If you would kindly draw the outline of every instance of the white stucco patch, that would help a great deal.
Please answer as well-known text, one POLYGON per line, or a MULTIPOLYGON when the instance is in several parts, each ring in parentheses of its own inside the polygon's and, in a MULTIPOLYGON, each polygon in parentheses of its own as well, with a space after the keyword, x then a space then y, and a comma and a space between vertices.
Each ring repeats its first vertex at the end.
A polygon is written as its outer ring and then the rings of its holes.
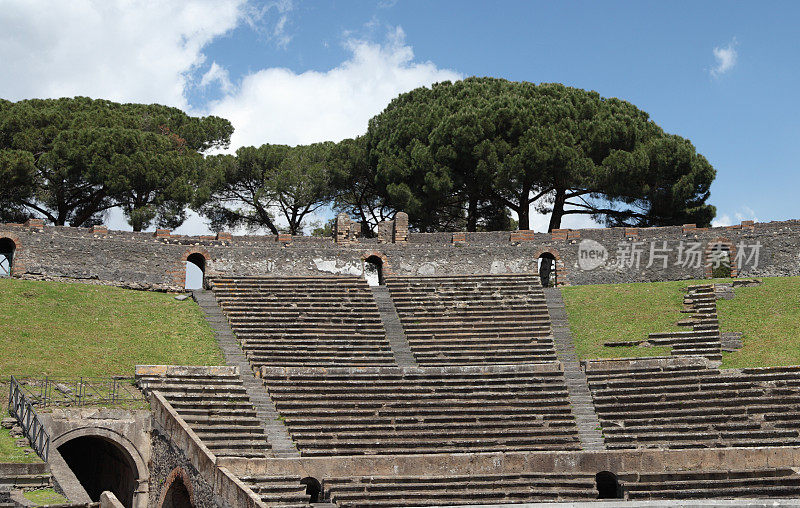
POLYGON ((436 274, 436 266, 432 263, 423 263, 418 267, 417 271, 417 275, 426 276, 430 276, 436 274))
POLYGON ((343 262, 333 259, 314 258, 313 262, 319 272, 320 271, 340 275, 353 275, 360 276, 363 272, 363 264, 357 261, 343 262))
POLYGON ((505 263, 501 261, 492 261, 489 271, 490 274, 495 274, 506 273, 507 271, 505 263))

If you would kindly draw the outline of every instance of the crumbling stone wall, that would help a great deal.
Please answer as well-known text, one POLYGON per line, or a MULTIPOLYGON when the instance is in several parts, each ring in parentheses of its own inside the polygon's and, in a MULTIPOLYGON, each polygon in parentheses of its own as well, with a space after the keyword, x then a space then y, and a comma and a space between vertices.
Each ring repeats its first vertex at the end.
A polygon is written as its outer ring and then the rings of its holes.
POLYGON ((760 223, 745 222, 737 226, 718 228, 697 228, 692 225, 654 228, 616 228, 572 230, 556 230, 549 234, 526 231, 502 232, 409 233, 403 216, 398 213, 398 218, 382 225, 380 238, 368 239, 356 236, 354 224, 341 217, 342 227, 334 238, 278 236, 232 236, 226 233, 210 236, 186 237, 160 230, 155 233, 109 231, 104 228, 79 228, 44 226, 38 224, 0 225, 0 237, 13 238, 18 247, 12 272, 16 277, 77 279, 140 289, 177 290, 183 289, 186 257, 199 252, 206 260, 206 276, 227 275, 362 275, 366 257, 377 254, 391 266, 386 275, 432 275, 536 272, 539 255, 550 253, 555 257, 559 284, 581 284, 675 280, 709 277, 708 257, 715 244, 725 246, 732 258, 741 253, 745 262, 736 275, 742 277, 800 275, 800 220, 760 223), (756 244, 758 248, 757 265, 750 257, 756 244), (687 264, 685 258, 696 254, 699 262, 687 264))
POLYGON ((152 432, 152 449, 150 471, 150 507, 159 508, 165 490, 175 478, 175 473, 178 472, 188 477, 188 482, 183 479, 190 492, 193 504, 197 508, 234 508, 222 499, 213 495, 213 486, 203 477, 186 457, 157 427, 152 432))

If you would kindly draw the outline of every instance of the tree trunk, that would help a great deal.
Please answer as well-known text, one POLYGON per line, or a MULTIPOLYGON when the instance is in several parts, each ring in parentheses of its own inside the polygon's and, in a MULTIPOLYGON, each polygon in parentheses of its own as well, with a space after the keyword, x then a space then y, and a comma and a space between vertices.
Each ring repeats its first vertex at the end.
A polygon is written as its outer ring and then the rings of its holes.
POLYGON ((472 232, 476 231, 477 227, 477 198, 470 197, 468 206, 467 225, 467 231, 472 232))
POLYGON ((564 212, 564 207, 566 199, 566 189, 557 189, 556 192, 553 207, 549 224, 548 232, 552 232, 553 229, 560 229, 562 219, 564 212))
POLYGON ((261 224, 266 226, 270 231, 274 235, 278 235, 278 231, 276 227, 269 217, 268 213, 264 209, 260 207, 256 207, 256 214, 258 215, 259 221, 261 224))
POLYGON ((518 219, 518 230, 526 230, 530 229, 530 206, 521 204, 517 211, 518 219))

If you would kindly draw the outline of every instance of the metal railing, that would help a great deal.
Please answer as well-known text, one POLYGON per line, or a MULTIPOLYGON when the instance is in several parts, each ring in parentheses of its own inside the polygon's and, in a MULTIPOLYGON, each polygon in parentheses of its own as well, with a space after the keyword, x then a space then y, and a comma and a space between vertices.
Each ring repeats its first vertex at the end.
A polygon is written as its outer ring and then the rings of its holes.
POLYGON ((144 395, 136 386, 134 378, 116 376, 101 378, 83 377, 76 379, 67 379, 46 377, 42 379, 36 378, 27 378, 19 380, 18 384, 33 405, 39 407, 58 406, 62 407, 79 406, 112 406, 133 403, 145 403, 144 395))
POLYGON ((10 384, 9 405, 9 412, 19 423, 33 450, 41 457, 43 461, 47 462, 49 454, 50 438, 43 426, 40 419, 33 406, 26 396, 16 378, 11 376, 10 384))

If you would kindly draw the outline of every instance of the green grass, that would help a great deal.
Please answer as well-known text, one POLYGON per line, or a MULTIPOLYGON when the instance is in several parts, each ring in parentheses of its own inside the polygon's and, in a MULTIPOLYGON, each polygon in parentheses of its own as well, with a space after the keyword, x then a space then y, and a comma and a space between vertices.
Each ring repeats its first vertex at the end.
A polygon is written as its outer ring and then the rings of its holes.
POLYGON ((682 307, 684 290, 691 283, 683 280, 672 282, 587 285, 566 287, 562 289, 571 331, 578 355, 581 359, 594 358, 614 358, 670 355, 670 347, 607 347, 602 344, 607 342, 645 340, 650 332, 678 330, 677 322, 682 316, 679 312, 682 307))
POLYGON ((41 489, 25 492, 24 497, 38 505, 43 506, 55 504, 64 504, 69 502, 69 500, 56 492, 51 488, 46 489, 41 489))
POLYGON ((12 374, 21 377, 37 377, 48 376, 68 378, 117 375, 132 376, 135 364, 165 364, 214 365, 222 363, 222 357, 211 329, 205 321, 201 311, 193 300, 178 301, 170 294, 129 290, 96 285, 28 281, 5 278, 0 281, 0 380, 12 374))
MULTIPOLYGON (((644 340, 650 332, 673 331, 682 329, 675 324, 686 316, 680 312, 687 285, 715 282, 729 282, 733 279, 574 286, 562 289, 574 342, 580 359, 601 358, 643 357, 669 355, 670 347, 605 347, 604 343, 612 341, 644 340)), ((742 332, 744 346, 739 352, 723 353, 723 368, 736 368, 800 364, 800 277, 763 278, 764 285, 736 288, 734 300, 717 300, 721 332, 742 332)))
POLYGON ((723 354, 723 368, 737 368, 769 366, 800 365, 800 277, 761 278, 763 285, 737 288, 735 298, 731 300, 721 300, 717 301, 721 332, 743 332, 743 348, 736 352, 723 354))
MULTIPOLYGON (((17 447, 16 441, 23 438, 14 438, 10 436, 10 430, 6 429, 0 428, 0 463, 32 463, 41 462, 40 458, 29 446, 23 447, 17 447)), ((9 416, 6 411, 1 411, 0 417, 4 418, 9 416)))

